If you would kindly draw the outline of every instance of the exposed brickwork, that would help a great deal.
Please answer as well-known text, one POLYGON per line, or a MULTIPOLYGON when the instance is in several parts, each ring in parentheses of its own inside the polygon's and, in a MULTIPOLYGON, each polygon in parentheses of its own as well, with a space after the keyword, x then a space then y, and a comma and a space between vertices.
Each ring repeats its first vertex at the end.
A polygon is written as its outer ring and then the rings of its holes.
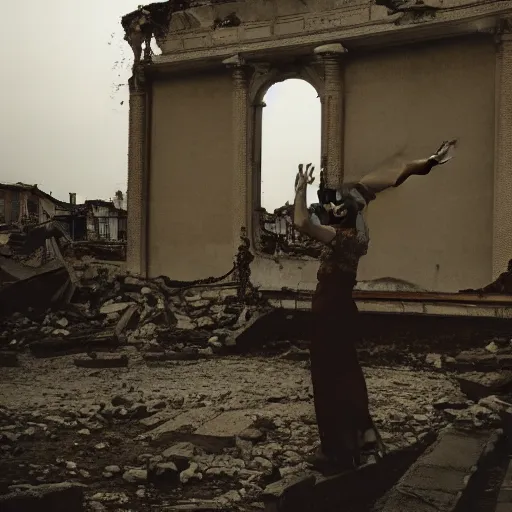
POLYGON ((343 180, 343 98, 342 90, 343 86, 341 63, 342 48, 337 52, 329 51, 319 47, 316 51, 322 58, 324 65, 325 88, 322 100, 322 105, 324 118, 322 124, 323 132, 322 136, 323 140, 322 149, 322 166, 325 166, 327 186, 334 188, 338 188, 341 184, 343 180))
POLYGON ((233 217, 233 254, 237 254, 240 237, 241 229, 247 225, 247 210, 246 206, 247 200, 248 152, 248 90, 247 69, 242 65, 233 66, 233 122, 235 127, 234 132, 234 152, 233 193, 232 197, 234 214, 233 217))
POLYGON ((494 193, 494 222, 493 245, 493 279, 507 268, 507 263, 512 257, 512 192, 512 34, 509 27, 502 37, 497 56, 497 119, 495 176, 494 193))
POLYGON ((145 270, 141 267, 142 257, 142 241, 144 236, 142 223, 143 219, 143 210, 145 202, 143 197, 144 183, 145 145, 146 117, 146 92, 131 92, 129 103, 129 134, 128 157, 128 216, 127 239, 127 270, 138 275, 145 270))

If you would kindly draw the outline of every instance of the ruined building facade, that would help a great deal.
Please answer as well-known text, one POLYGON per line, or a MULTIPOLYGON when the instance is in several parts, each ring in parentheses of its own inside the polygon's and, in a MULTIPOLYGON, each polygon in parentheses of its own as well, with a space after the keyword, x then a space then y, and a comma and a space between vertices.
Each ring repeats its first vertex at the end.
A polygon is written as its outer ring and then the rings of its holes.
POLYGON ((241 228, 246 227, 256 257, 251 265, 253 283, 264 289, 296 288, 309 290, 315 285, 317 261, 309 256, 273 257, 262 250, 259 212, 262 99, 270 85, 288 78, 303 78, 317 89, 322 104, 322 159, 330 186, 358 178, 391 155, 399 153, 409 159, 428 156, 444 138, 459 138, 460 146, 456 160, 425 178, 412 178, 401 188, 384 193, 369 207, 368 218, 372 240, 370 252, 361 262, 359 281, 390 277, 415 285, 418 289, 451 292, 485 285, 506 268, 512 248, 512 1, 443 0, 372 2, 365 0, 249 0, 233 2, 189 2, 156 4, 132 14, 126 22, 127 36, 137 59, 130 85, 128 246, 128 270, 147 276, 169 275, 172 279, 189 280, 224 274, 230 267, 238 247, 241 228), (142 55, 142 41, 155 34, 162 55, 142 55), (158 20, 151 15, 153 6, 159 5, 158 20))

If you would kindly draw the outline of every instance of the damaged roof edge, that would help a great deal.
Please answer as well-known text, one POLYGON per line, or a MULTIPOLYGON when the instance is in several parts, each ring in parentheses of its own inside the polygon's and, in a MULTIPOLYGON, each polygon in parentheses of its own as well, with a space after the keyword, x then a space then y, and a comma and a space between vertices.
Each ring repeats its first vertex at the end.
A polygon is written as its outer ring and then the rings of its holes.
POLYGON ((72 205, 63 201, 57 199, 49 194, 38 188, 37 184, 33 185, 25 184, 19 182, 15 184, 9 183, 0 183, 0 189, 4 189, 18 191, 23 191, 30 192, 34 194, 49 200, 55 204, 64 208, 69 209, 72 205))

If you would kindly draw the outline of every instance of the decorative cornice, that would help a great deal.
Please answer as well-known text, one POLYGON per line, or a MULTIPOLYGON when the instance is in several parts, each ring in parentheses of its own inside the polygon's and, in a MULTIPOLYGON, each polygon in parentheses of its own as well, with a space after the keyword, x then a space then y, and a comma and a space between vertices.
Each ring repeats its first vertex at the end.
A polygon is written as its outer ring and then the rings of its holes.
MULTIPOLYGON (((248 39, 242 30, 244 26, 226 30, 237 30, 233 37, 222 41, 212 40, 208 31, 189 33, 171 34, 164 45, 165 54, 153 57, 153 68, 174 69, 199 66, 212 64, 237 53, 250 61, 254 58, 269 59, 275 53, 291 52, 295 55, 310 55, 315 46, 342 42, 350 50, 362 47, 405 44, 415 41, 432 40, 455 36, 490 32, 497 16, 512 16, 512 0, 505 0, 496 2, 469 3, 456 9, 439 10, 435 20, 419 24, 395 24, 402 14, 389 16, 385 13, 378 18, 374 12, 372 19, 360 22, 344 19, 345 24, 325 26, 315 31, 298 33, 272 34, 265 37, 248 39)), ((340 13, 345 12, 339 8, 340 13)))

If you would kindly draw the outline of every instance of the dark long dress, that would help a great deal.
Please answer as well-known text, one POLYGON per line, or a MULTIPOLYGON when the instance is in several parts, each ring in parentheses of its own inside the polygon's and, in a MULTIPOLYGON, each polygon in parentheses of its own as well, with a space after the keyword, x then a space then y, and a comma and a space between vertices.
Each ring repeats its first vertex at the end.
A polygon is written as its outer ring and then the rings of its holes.
POLYGON ((322 451, 326 457, 337 460, 346 464, 347 460, 356 465, 360 464, 360 450, 366 442, 375 443, 380 439, 371 419, 366 382, 358 360, 355 345, 360 337, 360 323, 358 310, 351 294, 356 283, 356 276, 359 259, 367 252, 368 244, 367 232, 362 234, 360 230, 338 228, 334 240, 326 246, 322 254, 320 267, 318 271, 318 282, 312 304, 314 326, 311 348, 311 371, 314 393, 314 400, 322 451))

